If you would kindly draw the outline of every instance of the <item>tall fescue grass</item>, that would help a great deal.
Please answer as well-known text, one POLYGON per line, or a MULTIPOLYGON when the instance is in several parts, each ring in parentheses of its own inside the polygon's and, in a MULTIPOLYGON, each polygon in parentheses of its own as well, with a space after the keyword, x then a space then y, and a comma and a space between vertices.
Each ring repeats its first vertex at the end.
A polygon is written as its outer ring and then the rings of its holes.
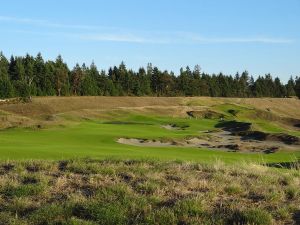
POLYGON ((277 169, 255 164, 243 163, 228 165, 219 160, 212 164, 200 164, 180 162, 161 162, 150 160, 105 160, 77 159, 79 160, 55 161, 8 161, 0 163, 0 224, 116 224, 263 224, 299 224, 300 196, 300 173, 296 167, 291 169, 277 169))

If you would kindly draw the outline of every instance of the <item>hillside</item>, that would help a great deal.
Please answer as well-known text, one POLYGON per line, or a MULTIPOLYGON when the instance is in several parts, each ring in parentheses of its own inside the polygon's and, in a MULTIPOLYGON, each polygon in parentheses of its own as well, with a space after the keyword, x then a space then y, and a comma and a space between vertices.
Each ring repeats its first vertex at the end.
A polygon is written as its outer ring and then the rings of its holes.
POLYGON ((300 106, 300 101, 295 98, 223 98, 201 97, 103 97, 105 96, 97 97, 91 97, 88 96, 84 97, 34 97, 32 103, 22 104, 24 103, 16 104, 0 104, 0 110, 9 112, 24 116, 34 117, 35 116, 62 113, 86 109, 99 110, 105 110, 116 109, 122 107, 132 108, 139 107, 178 107, 187 106, 191 107, 196 106, 211 106, 219 104, 235 104, 246 105, 263 110, 269 110, 280 116, 287 116, 300 119, 300 114, 299 110, 300 106))

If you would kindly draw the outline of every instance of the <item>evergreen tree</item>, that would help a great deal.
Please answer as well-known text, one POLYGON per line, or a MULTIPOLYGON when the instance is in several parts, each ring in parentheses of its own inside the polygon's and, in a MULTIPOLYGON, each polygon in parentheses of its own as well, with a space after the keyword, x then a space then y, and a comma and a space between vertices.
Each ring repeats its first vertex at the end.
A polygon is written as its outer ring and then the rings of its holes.
POLYGON ((248 97, 249 95, 249 88, 248 90, 249 84, 249 75, 248 71, 244 71, 241 75, 239 82, 239 91, 240 89, 239 97, 248 97))
POLYGON ((9 79, 0 79, 0 98, 10 98, 14 96, 14 88, 11 83, 9 79))
POLYGON ((152 69, 151 80, 151 87, 152 91, 155 95, 159 96, 159 85, 161 73, 157 67, 154 67, 153 71, 152 69))
POLYGON ((33 79, 35 84, 37 87, 37 95, 45 95, 48 91, 45 86, 46 83, 45 66, 44 60, 41 54, 42 53, 38 53, 34 60, 33 67, 33 76, 29 79, 33 79))
POLYGON ((102 83, 104 82, 100 76, 99 71, 93 61, 88 71, 88 76, 92 77, 91 78, 91 82, 94 84, 92 84, 93 88, 93 95, 103 95, 103 87, 102 89, 103 84, 102 83))
POLYGON ((20 57, 16 57, 14 61, 14 68, 12 68, 14 72, 13 73, 12 80, 19 81, 24 81, 25 79, 25 67, 23 63, 23 59, 20 57))
POLYGON ((198 88, 200 91, 200 96, 210 96, 210 89, 209 85, 210 81, 210 76, 206 74, 202 74, 200 81, 199 87, 198 88))
MULTIPOLYGON (((36 84, 34 81, 35 75, 34 71, 35 61, 33 57, 32 57, 28 54, 27 53, 24 59, 25 74, 24 81, 30 87, 30 91, 31 95, 37 95, 36 85, 37 86, 39 86, 39 84, 36 84)), ((44 82, 40 82, 40 85, 44 85, 45 84, 45 80, 44 82)), ((44 95, 46 93, 40 93, 40 95, 44 95)))
POLYGON ((287 96, 286 95, 286 90, 285 88, 281 83, 280 79, 277 76, 274 81, 274 88, 273 92, 274 92, 273 96, 278 98, 283 97, 287 96))
POLYGON ((259 76, 256 80, 246 71, 241 74, 237 73, 234 78, 230 75, 225 75, 221 73, 217 75, 201 74, 201 69, 199 65, 195 66, 193 72, 189 67, 181 68, 179 76, 166 70, 163 72, 149 63, 146 69, 140 68, 137 72, 127 69, 124 61, 117 67, 110 67, 107 74, 103 69, 100 74, 94 62, 88 68, 84 64, 80 67, 78 64, 70 71, 60 55, 55 61, 44 61, 40 52, 35 58, 28 54, 24 57, 17 57, 11 56, 10 61, 6 59, 2 52, 0 52, 0 98, 8 97, 34 95, 44 96, 51 95, 110 95, 114 96, 131 95, 139 96, 146 95, 169 96, 201 96, 224 97, 280 97, 293 96, 297 94, 299 89, 299 77, 295 80, 291 77, 285 86, 278 77, 273 80, 272 75, 259 76))
POLYGON ((253 76, 250 76, 249 83, 249 88, 248 86, 249 90, 249 97, 255 97, 255 82, 253 76))
POLYGON ((287 96, 294 96, 296 95, 295 90, 295 82, 292 76, 291 76, 287 84, 286 85, 287 96))
POLYGON ((186 96, 192 96, 193 94, 192 86, 193 80, 193 76, 189 68, 187 66, 185 71, 182 67, 180 70, 180 74, 178 78, 178 82, 177 85, 179 92, 186 96))
POLYGON ((8 72, 9 68, 9 63, 5 56, 4 56, 2 52, 0 52, 0 80, 8 80, 9 78, 8 72))
POLYGON ((28 84, 23 80, 18 80, 14 82, 15 90, 15 92, 16 96, 21 97, 24 101, 28 101, 29 100, 31 95, 30 96, 31 92, 30 94, 30 88, 28 84))
POLYGON ((55 65, 55 88, 58 96, 64 95, 68 95, 69 93, 69 88, 68 75, 68 71, 69 71, 66 65, 63 61, 61 56, 59 55, 56 60, 55 65))
POLYGON ((45 85, 44 83, 45 90, 44 94, 47 96, 51 96, 56 95, 56 88, 55 84, 56 76, 56 66, 54 62, 50 61, 47 61, 45 65, 45 85))
POLYGON ((81 95, 86 96, 96 96, 98 94, 97 91, 97 86, 95 81, 92 76, 88 73, 87 74, 83 79, 81 83, 81 95))
POLYGON ((151 73, 149 76, 146 72, 144 68, 140 68, 138 74, 137 72, 137 76, 138 84, 135 84, 139 86, 140 90, 140 95, 151 95, 151 82, 150 77, 151 79, 151 73))
POLYGON ((295 91, 296 96, 300 99, 300 77, 298 77, 297 79, 296 77, 295 91))
POLYGON ((16 65, 16 61, 13 55, 12 57, 11 55, 10 59, 8 72, 9 74, 9 79, 12 80, 17 80, 17 76, 16 65))
POLYGON ((8 69, 9 71, 9 63, 5 56, 4 56, 2 52, 0 52, 0 98, 8 98, 13 97, 14 93, 14 89, 9 78, 8 69))
POLYGON ((80 64, 76 64, 76 65, 73 69, 71 73, 70 79, 71 88, 71 92, 73 95, 77 95, 80 94, 81 90, 81 83, 84 78, 84 73, 82 69, 79 65, 80 64))

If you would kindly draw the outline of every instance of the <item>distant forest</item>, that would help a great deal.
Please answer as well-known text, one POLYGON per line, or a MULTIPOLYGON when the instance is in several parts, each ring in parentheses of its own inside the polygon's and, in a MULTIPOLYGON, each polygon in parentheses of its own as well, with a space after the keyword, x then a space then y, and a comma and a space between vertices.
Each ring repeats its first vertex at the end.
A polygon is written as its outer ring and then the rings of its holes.
POLYGON ((197 64, 192 70, 188 67, 181 69, 179 75, 165 70, 163 71, 149 63, 146 68, 141 67, 137 72, 127 68, 123 62, 118 66, 110 67, 108 71, 102 70, 99 71, 94 63, 89 66, 77 64, 74 68, 70 69, 59 55, 55 61, 45 61, 40 53, 35 57, 28 55, 24 57, 17 57, 11 56, 9 60, 0 52, 0 98, 39 96, 138 96, 201 96, 224 97, 282 97, 297 96, 300 98, 300 77, 292 78, 284 85, 278 77, 274 78, 269 74, 263 76, 259 76, 256 80, 246 71, 240 74, 231 75, 203 73, 197 64))

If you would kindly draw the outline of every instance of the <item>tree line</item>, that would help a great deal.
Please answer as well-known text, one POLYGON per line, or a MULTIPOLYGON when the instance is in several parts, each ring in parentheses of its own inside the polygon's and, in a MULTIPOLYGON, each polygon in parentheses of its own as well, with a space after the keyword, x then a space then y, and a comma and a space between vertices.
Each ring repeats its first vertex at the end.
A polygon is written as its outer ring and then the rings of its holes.
POLYGON ((238 73, 234 76, 221 74, 209 74, 202 72, 200 66, 196 65, 192 70, 188 67, 180 69, 180 73, 176 75, 174 72, 165 70, 163 71, 149 63, 146 68, 141 67, 137 72, 127 68, 123 62, 118 66, 110 67, 108 71, 102 70, 99 71, 94 63, 89 66, 76 64, 71 70, 59 55, 55 61, 49 60, 45 61, 40 53, 35 57, 28 54, 24 57, 16 57, 12 56, 8 60, 1 51, 0 56, 0 98, 39 96, 145 96, 200 96, 223 97, 281 97, 298 96, 300 99, 300 77, 292 78, 284 85, 277 76, 274 80, 270 73, 255 79, 246 71, 240 74, 238 73))

